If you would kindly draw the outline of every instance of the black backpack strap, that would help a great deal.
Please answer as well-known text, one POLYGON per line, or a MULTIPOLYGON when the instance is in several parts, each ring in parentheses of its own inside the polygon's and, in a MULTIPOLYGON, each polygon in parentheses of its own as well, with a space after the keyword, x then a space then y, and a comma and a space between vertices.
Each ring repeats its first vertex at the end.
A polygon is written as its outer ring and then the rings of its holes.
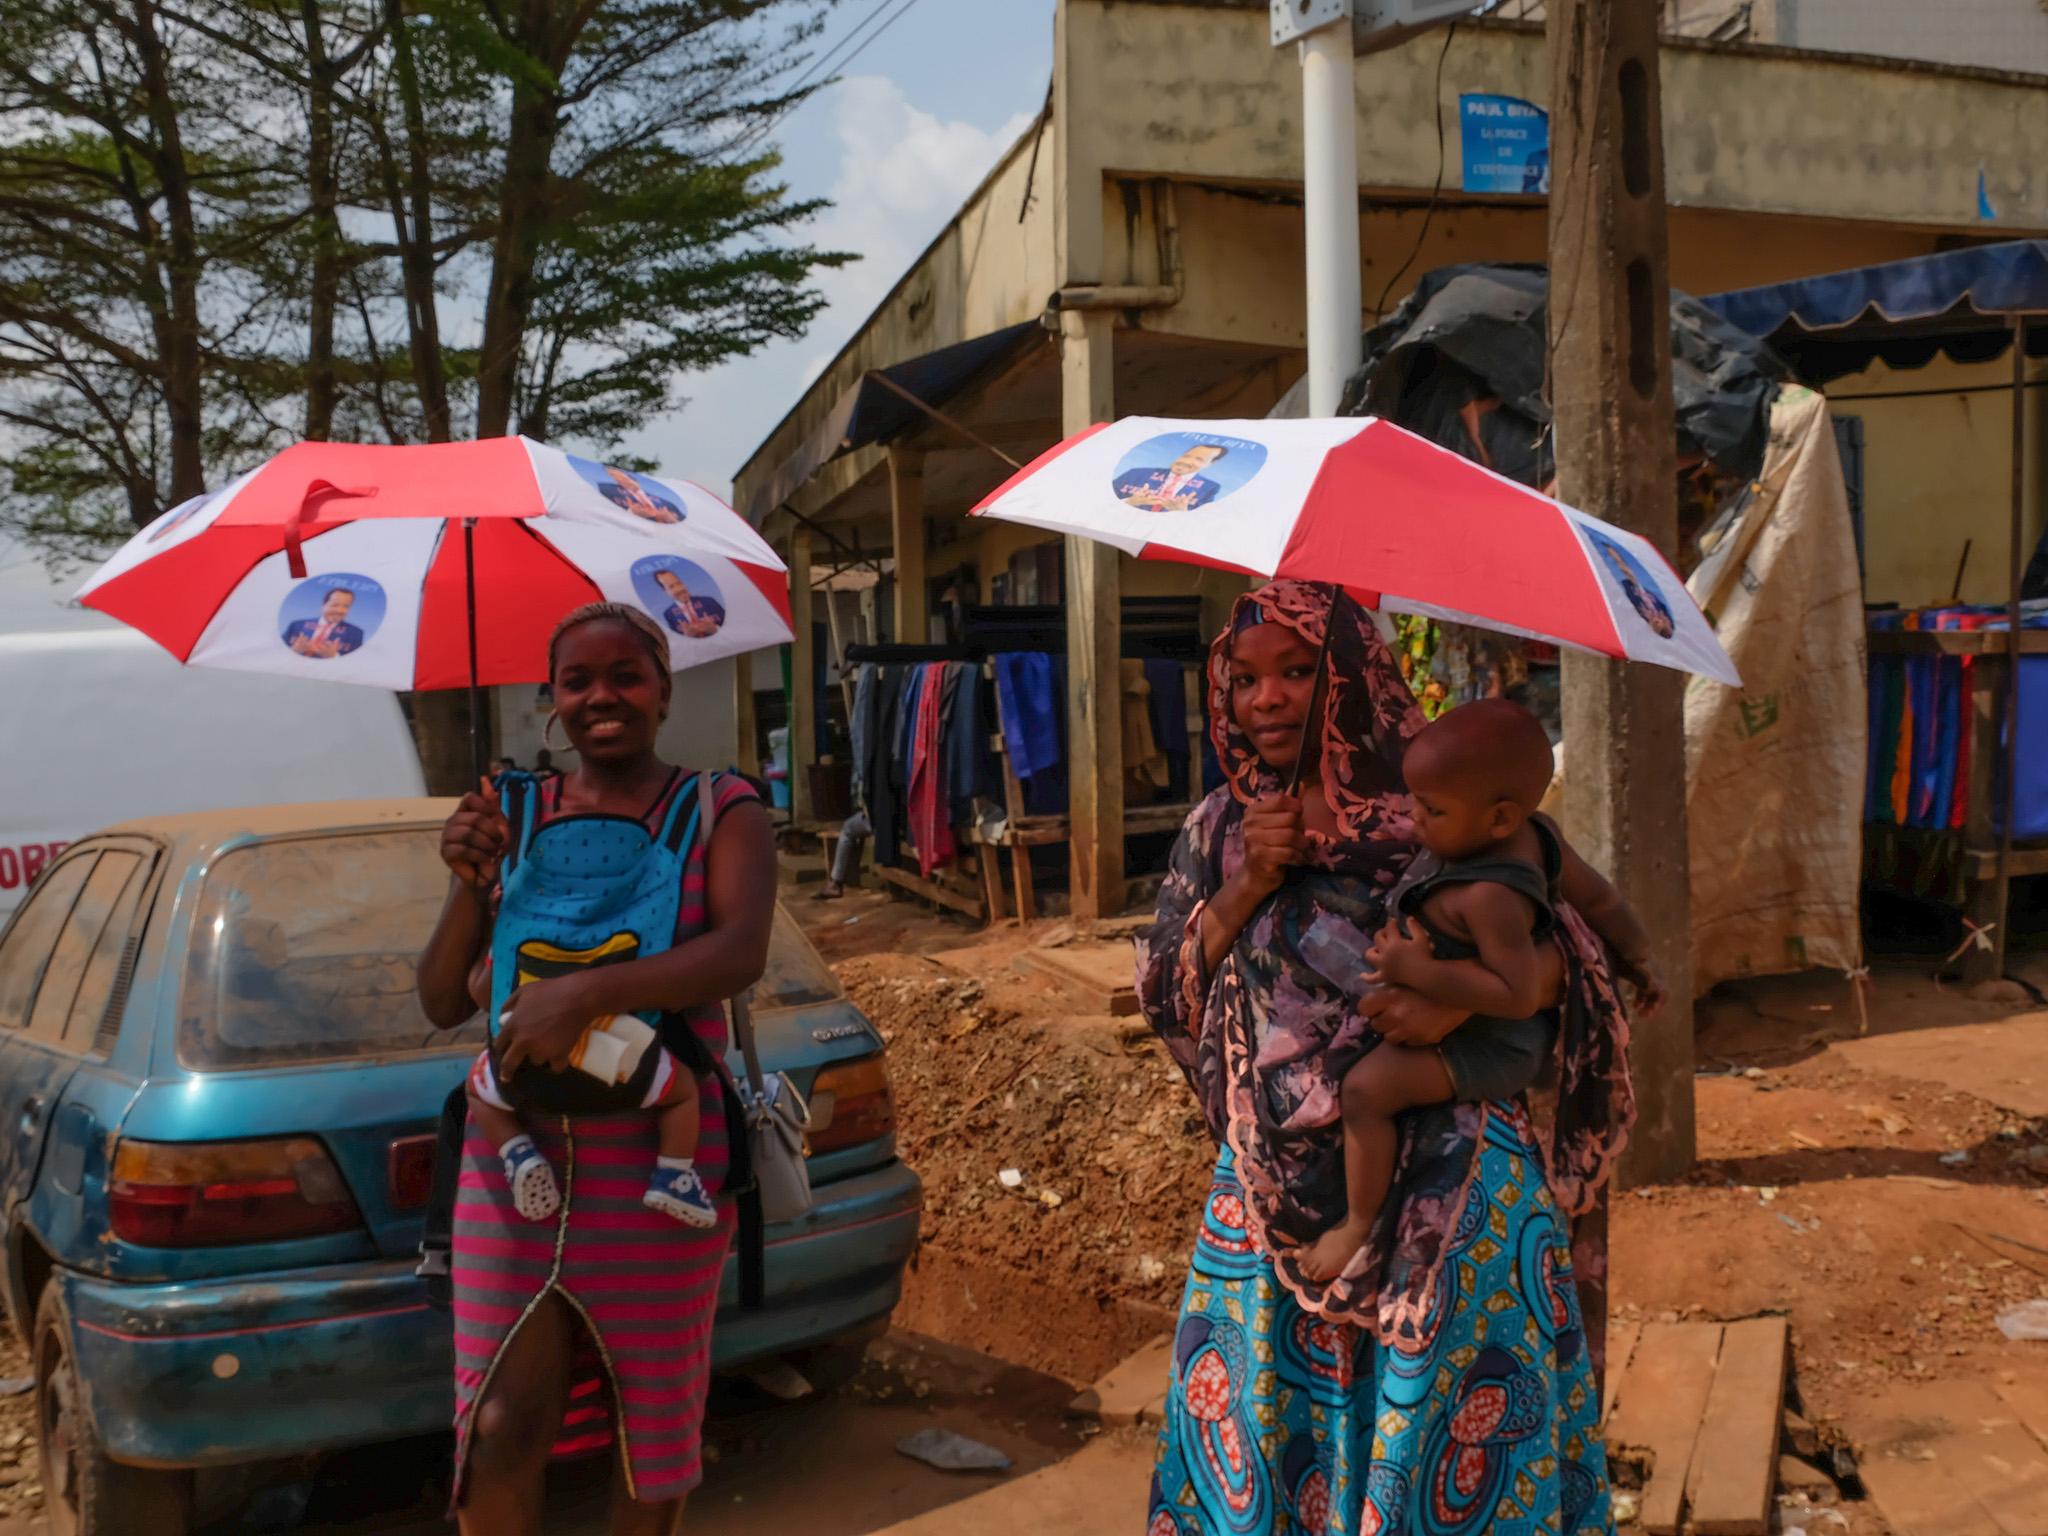
MULTIPOLYGON (((721 1062, 718 1076, 726 1106, 728 1153, 727 1192, 735 1197, 737 1216, 737 1253, 739 1273, 740 1306, 745 1310, 761 1309, 765 1298, 765 1222, 757 1178, 752 1165, 750 1128, 746 1107, 729 1070, 721 1062)), ((696 794, 708 877, 710 850, 717 819, 717 787, 714 774, 696 774, 692 788, 696 794)), ((728 1005, 728 1040, 732 1038, 730 1005, 728 1005)))
POLYGON ((429 1200, 425 1213, 417 1275, 424 1279, 428 1304, 443 1312, 452 1311, 452 1228, 467 1120, 466 1090, 460 1085, 445 1099, 438 1122, 429 1200))

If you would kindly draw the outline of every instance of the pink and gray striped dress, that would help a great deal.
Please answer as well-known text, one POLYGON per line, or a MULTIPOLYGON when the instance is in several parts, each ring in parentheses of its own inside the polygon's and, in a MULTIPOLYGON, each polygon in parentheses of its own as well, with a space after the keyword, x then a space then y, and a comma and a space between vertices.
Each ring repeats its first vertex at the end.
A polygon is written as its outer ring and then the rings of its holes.
MULTIPOLYGON (((569 1405, 555 1448, 557 1456, 601 1450, 617 1435, 627 1494, 640 1502, 680 1498, 701 1482, 701 1431, 709 1374, 711 1333, 721 1278, 735 1223, 731 1202, 721 1202, 721 1221, 710 1230, 694 1230, 641 1204, 656 1160, 656 1124, 650 1113, 529 1118, 529 1129, 554 1169, 565 1199, 556 1221, 535 1224, 517 1215, 497 1152, 473 1127, 465 1144, 453 1230, 456 1428, 455 1502, 462 1498, 473 1412, 487 1390, 494 1367, 519 1327, 551 1295, 560 1296, 585 1325, 569 1405)), ((697 1167, 713 1195, 720 1191, 728 1164, 725 1103, 718 1081, 704 1081, 697 1167)), ((707 839, 699 836, 686 853, 677 940, 700 934, 707 924, 707 839)), ((685 1016, 714 1059, 722 1059, 727 1033, 722 1009, 712 1005, 685 1016)), ((717 810, 754 796, 751 786, 732 776, 715 776, 717 810)), ((654 829, 691 776, 679 773, 644 819, 654 829)), ((558 815, 560 779, 543 787, 542 820, 558 815)))

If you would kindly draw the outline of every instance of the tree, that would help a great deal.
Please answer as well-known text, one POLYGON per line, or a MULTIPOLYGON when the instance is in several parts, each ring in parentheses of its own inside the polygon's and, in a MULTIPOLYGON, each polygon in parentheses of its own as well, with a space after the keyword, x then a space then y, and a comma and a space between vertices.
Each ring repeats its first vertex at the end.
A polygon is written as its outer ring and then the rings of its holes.
POLYGON ((272 147, 250 137, 222 108, 224 82, 209 67, 180 57, 175 31, 150 0, 86 0, 53 8, 9 0, 0 7, 0 420, 10 438, 4 481, 8 519, 47 548, 78 554, 204 488, 208 463, 261 445, 269 424, 245 409, 246 377, 210 411, 205 381, 209 369, 227 380, 242 372, 235 341, 269 318, 261 305, 240 304, 225 325, 216 320, 230 292, 207 288, 221 249, 250 234, 223 211, 251 204, 276 168, 272 147))
POLYGON ((523 430, 605 453, 652 416, 677 407, 686 374, 806 327, 820 304, 812 274, 845 259, 792 238, 820 205, 790 199, 771 150, 744 151, 802 92, 792 88, 825 0, 15 0, 0 0, 0 427, 7 441, 0 523, 55 554, 92 554, 165 508, 303 434, 405 442, 523 430))

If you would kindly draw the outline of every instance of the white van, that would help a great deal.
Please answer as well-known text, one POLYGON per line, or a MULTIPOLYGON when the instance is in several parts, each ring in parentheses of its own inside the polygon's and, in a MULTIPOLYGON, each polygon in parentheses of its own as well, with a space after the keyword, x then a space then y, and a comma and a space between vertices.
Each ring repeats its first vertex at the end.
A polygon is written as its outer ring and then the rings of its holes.
POLYGON ((52 629, 0 634, 0 920, 4 922, 42 868, 67 844, 103 826, 140 817, 252 805, 425 795, 425 786, 414 742, 395 695, 379 689, 183 667, 143 634, 74 609, 52 629))

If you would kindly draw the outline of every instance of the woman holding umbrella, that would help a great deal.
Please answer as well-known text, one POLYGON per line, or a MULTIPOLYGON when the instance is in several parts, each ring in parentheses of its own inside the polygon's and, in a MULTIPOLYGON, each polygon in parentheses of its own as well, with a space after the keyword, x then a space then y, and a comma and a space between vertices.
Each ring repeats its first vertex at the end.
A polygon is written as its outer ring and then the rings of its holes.
POLYGON ((1209 663, 1212 733, 1228 782, 1194 810, 1174 851, 1154 928, 1138 942, 1140 1006, 1190 1080, 1221 1152, 1199 1233, 1175 1342, 1173 1379, 1148 1515, 1148 1536, 1205 1536, 1287 1529, 1336 1536, 1358 1532, 1610 1531, 1605 1461, 1564 1211, 1583 1208, 1619 1150, 1629 1116, 1623 1019, 1592 934, 1572 915, 1564 920, 1576 1003, 1559 1043, 1559 1110, 1554 1145, 1541 1149, 1521 1103, 1441 1105, 1407 1115, 1395 1190, 1362 1252, 1330 1283, 1311 1282, 1298 1258, 1345 1209, 1340 1138, 1313 1102, 1336 1091, 1318 1057, 1269 1071, 1289 1032, 1308 1038, 1359 1006, 1388 1041, 1432 1045, 1462 1021, 1394 988, 1360 1002, 1344 987, 1381 924, 1384 896, 1415 849, 1400 749, 1422 722, 1411 694, 1364 612, 1322 586, 1282 579, 1241 597, 1209 663), (1299 800, 1279 793, 1299 767, 1299 800))
MULTIPOLYGON (((555 1090, 580 1075, 561 1071, 589 1024, 606 1015, 657 1016, 661 1043, 701 1079, 697 1172, 715 1193, 727 1164, 727 1109, 717 1063, 726 1035, 722 1002, 752 985, 764 970, 774 907, 774 857, 768 823, 750 786, 723 774, 699 779, 660 760, 654 741, 671 699, 668 640, 638 608, 597 602, 563 618, 548 648, 555 709, 579 760, 574 771, 504 808, 495 793, 471 792, 446 825, 441 850, 454 876, 442 916, 419 965, 419 995, 432 1022, 454 1028, 475 1013, 472 985, 487 952, 500 973, 510 961, 522 982, 503 1004, 492 1052, 498 1077, 517 1100, 522 1086, 555 1090), (519 925, 536 913, 591 912, 599 888, 637 893, 616 921, 634 958, 616 961, 617 940, 592 947, 607 959, 530 981, 519 925), (644 919, 647 867, 666 872, 658 922, 644 919), (590 866, 623 850, 632 867, 607 865, 594 886, 590 866)), ((519 1214, 498 1152, 473 1126, 463 1161, 454 1232, 457 1427, 456 1514, 463 1536, 538 1536, 549 1448, 591 1450, 616 1442, 620 1485, 611 1527, 616 1536, 665 1536, 676 1529, 684 1499, 701 1479, 700 1438, 718 1286, 734 1224, 729 1201, 709 1231, 683 1225, 641 1203, 659 1152, 654 1116, 631 1109, 563 1114, 525 1117, 563 1192, 558 1217, 538 1223, 519 1214)))

